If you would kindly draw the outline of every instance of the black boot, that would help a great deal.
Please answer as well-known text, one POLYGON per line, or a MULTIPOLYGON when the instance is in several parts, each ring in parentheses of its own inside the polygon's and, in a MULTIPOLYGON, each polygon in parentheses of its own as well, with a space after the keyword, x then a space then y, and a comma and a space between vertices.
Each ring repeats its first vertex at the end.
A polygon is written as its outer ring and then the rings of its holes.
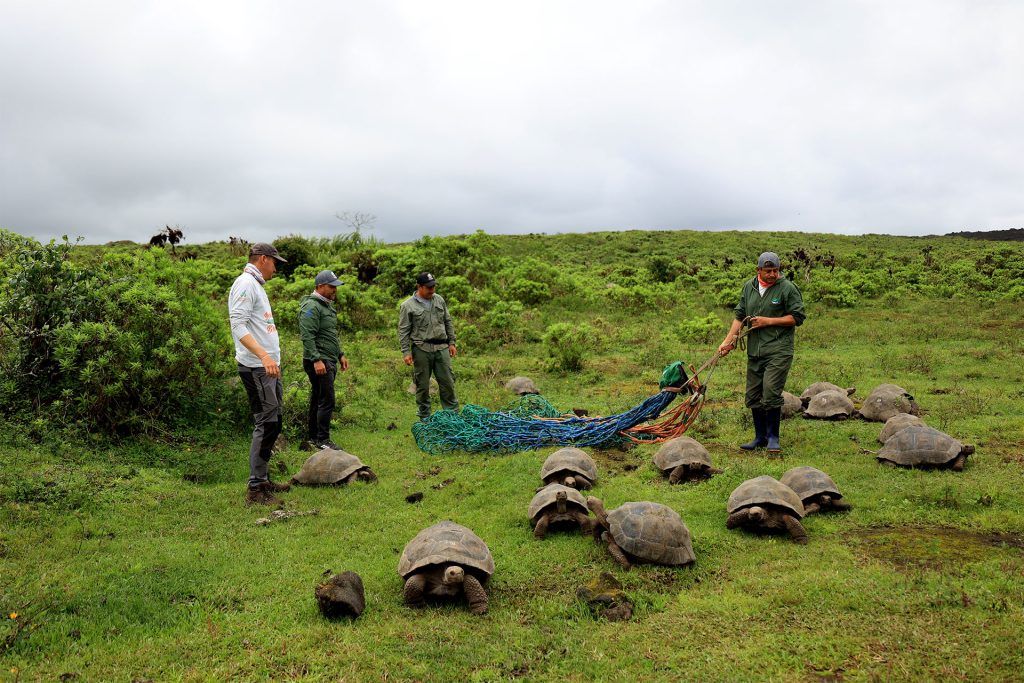
POLYGON ((774 408, 765 410, 767 445, 768 452, 772 454, 781 454, 781 448, 779 435, 781 418, 781 408, 774 408))
POLYGON ((755 437, 753 441, 739 445, 742 450, 752 450, 766 447, 768 443, 766 428, 766 412, 760 408, 752 408, 751 411, 753 419, 755 431, 755 437))

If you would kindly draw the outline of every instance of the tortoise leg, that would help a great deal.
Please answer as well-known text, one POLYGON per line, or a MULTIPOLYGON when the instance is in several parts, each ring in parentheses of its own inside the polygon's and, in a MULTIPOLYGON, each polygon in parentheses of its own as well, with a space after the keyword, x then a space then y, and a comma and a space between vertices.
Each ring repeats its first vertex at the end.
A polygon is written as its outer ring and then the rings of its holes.
POLYGON ((473 575, 466 573, 464 580, 464 589, 471 613, 477 615, 482 615, 486 613, 488 609, 488 597, 486 592, 479 580, 473 575))
POLYGON ((820 512, 822 508, 817 502, 813 502, 805 505, 804 507, 805 511, 805 515, 808 515, 820 512))
POLYGON ((744 509, 732 514, 727 518, 726 525, 728 529, 731 529, 739 527, 745 524, 748 518, 748 510, 744 509))
POLYGON ((550 517, 546 514, 541 516, 536 525, 534 531, 535 538, 540 539, 544 539, 550 522, 550 517))
POLYGON ((585 535, 592 534, 593 521, 587 514, 577 511, 575 518, 580 527, 582 533, 585 535))
POLYGON ((954 471, 963 471, 966 460, 966 455, 962 453, 952 462, 951 469, 954 471))
POLYGON ((607 547, 609 552, 622 568, 627 571, 631 569, 631 563, 622 550, 613 540, 609 539, 607 547))
POLYGON ((426 583, 426 577, 422 574, 414 574, 406 580, 404 587, 404 600, 405 604, 411 607, 422 607, 425 605, 424 594, 426 583))
POLYGON ((783 518, 784 523, 792 538, 796 543, 803 544, 808 544, 808 537, 806 531, 798 519, 791 515, 784 515, 783 518))
POLYGON ((673 485, 678 484, 687 477, 687 469, 685 465, 679 465, 671 471, 669 478, 669 483, 673 485))
POLYGON ((723 470, 718 468, 711 467, 706 470, 706 475, 707 473, 708 477, 719 474, 723 473, 723 470))
POLYGON ((832 503, 832 508, 837 511, 848 511, 852 509, 852 505, 844 500, 836 500, 834 499, 832 503))
POLYGON ((581 475, 576 475, 575 480, 575 487, 579 490, 587 490, 592 488, 592 482, 587 478, 581 475))

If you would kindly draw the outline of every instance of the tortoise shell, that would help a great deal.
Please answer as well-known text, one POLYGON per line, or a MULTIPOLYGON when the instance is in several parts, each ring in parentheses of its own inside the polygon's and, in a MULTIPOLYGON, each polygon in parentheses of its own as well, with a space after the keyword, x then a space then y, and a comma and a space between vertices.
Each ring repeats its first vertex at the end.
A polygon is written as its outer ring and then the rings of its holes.
POLYGON ((557 495, 558 491, 564 491, 567 496, 566 504, 568 508, 579 507, 584 514, 590 514, 584 497, 577 489, 559 484, 549 484, 536 493, 528 507, 528 514, 531 524, 535 524, 547 506, 557 504, 557 495))
POLYGON ((712 465, 710 455, 706 448, 694 439, 686 436, 682 436, 668 440, 662 445, 653 457, 653 464, 664 472, 670 471, 681 465, 700 465, 710 469, 712 465))
POLYGON ((468 569, 474 569, 488 576, 492 575, 495 568, 492 556, 487 546, 477 535, 467 528, 451 521, 442 521, 419 532, 405 547, 399 561, 398 573, 404 578, 419 570, 433 565, 456 564, 468 569))
POLYGON ((594 482, 597 478, 597 467, 592 458, 582 450, 574 447, 564 447, 551 454, 542 465, 540 476, 544 479, 551 475, 564 470, 579 474, 594 482))
POLYGON ((324 449, 312 455, 307 459, 298 473, 292 478, 292 482, 306 485, 331 485, 339 483, 356 471, 367 467, 359 458, 342 450, 324 449))
POLYGON ((924 420, 916 416, 906 413, 898 413, 886 421, 878 437, 879 442, 883 444, 887 442, 891 437, 904 428, 911 426, 925 426, 924 420))
POLYGON ((830 418, 849 417, 855 409, 845 390, 827 390, 814 395, 811 399, 804 412, 805 417, 826 419, 830 418))
POLYGON ((800 398, 789 392, 783 390, 782 395, 784 402, 781 413, 783 418, 790 418, 804 410, 803 404, 800 398))
POLYGON ((864 402, 860 410, 860 415, 867 420, 884 422, 896 415, 902 413, 917 414, 918 407, 912 396, 901 387, 893 384, 881 384, 872 391, 864 402))
POLYGON ((967 448, 959 441, 939 430, 926 426, 909 426, 895 433, 883 446, 876 457, 880 461, 885 460, 905 467, 924 466, 942 466, 951 462, 967 448))
POLYGON ((818 394, 825 391, 839 391, 849 396, 854 392, 853 387, 846 389, 832 383, 831 382, 816 382, 807 387, 800 396, 801 401, 806 404, 806 402, 818 394))
POLYGON ((805 466, 791 469, 784 473, 779 482, 790 488, 804 501, 821 494, 829 494, 833 498, 842 498, 842 495, 834 481, 825 473, 813 467, 805 466))
POLYGON ((695 561, 690 532, 677 512, 665 505, 651 502, 628 502, 607 513, 609 531, 616 544, 629 554, 641 560, 671 566, 688 564, 695 561))
POLYGON ((521 376, 517 376, 508 381, 505 385, 506 389, 518 395, 533 394, 540 394, 539 390, 531 379, 521 376))
POLYGON ((792 489, 769 476, 764 475, 746 481, 740 484, 731 494, 727 506, 727 512, 731 514, 748 507, 769 504, 784 508, 791 512, 799 518, 803 517, 805 513, 801 499, 792 489))

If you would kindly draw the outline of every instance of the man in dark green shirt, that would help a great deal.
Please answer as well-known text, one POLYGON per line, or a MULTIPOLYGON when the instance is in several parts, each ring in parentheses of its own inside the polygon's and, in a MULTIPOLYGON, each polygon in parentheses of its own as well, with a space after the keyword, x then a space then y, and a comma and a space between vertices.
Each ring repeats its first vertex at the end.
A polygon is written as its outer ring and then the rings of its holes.
POLYGON ((725 339, 718 349, 723 357, 735 347, 738 335, 743 325, 749 325, 752 331, 746 336, 748 358, 745 403, 752 413, 755 430, 755 439, 740 446, 744 451, 765 447, 772 453, 781 453, 779 434, 783 401, 782 394, 794 354, 794 328, 802 324, 805 316, 801 294, 795 285, 781 276, 779 257, 773 251, 760 254, 757 266, 757 276, 744 284, 739 303, 734 309, 735 318, 725 339))
POLYGON ((310 442, 318 448, 339 449, 331 439, 330 424, 336 403, 334 384, 338 367, 344 372, 350 365, 341 348, 337 328, 337 315, 334 305, 337 287, 343 284, 331 270, 323 270, 315 277, 315 290, 301 299, 299 314, 299 329, 303 347, 303 367, 311 383, 311 390, 308 417, 308 434, 310 442))

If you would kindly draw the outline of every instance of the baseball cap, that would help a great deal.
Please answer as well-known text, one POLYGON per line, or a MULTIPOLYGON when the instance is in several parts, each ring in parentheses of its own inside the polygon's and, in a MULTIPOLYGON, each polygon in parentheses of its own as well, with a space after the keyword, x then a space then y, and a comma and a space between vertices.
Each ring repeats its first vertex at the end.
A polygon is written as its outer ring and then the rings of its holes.
POLYGON ((758 257, 757 268, 771 267, 778 268, 780 267, 780 260, 778 255, 773 252, 764 252, 758 257))
POLYGON ((425 286, 430 287, 436 286, 436 279, 431 273, 427 272, 422 272, 417 276, 416 281, 417 285, 425 286))
POLYGON ((335 287, 340 286, 344 283, 337 277, 333 271, 329 270, 322 270, 317 275, 315 279, 315 285, 317 286, 325 284, 335 286, 335 287))
POLYGON ((287 263, 287 260, 281 256, 276 248, 271 243, 254 243, 250 249, 250 256, 261 255, 269 256, 282 263, 287 263))

